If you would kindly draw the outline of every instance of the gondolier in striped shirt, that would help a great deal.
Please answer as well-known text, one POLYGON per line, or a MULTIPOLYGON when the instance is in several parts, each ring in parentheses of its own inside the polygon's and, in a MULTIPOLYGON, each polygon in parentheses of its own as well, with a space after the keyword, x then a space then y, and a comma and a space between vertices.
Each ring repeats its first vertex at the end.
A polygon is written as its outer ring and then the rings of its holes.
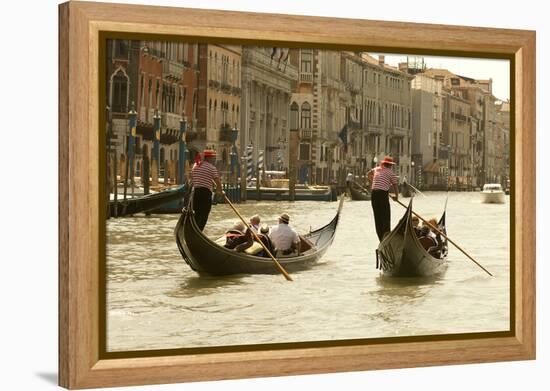
POLYGON ((392 157, 386 156, 379 166, 369 171, 367 175, 372 184, 372 189, 371 202, 375 220, 376 232, 381 242, 385 234, 391 231, 390 219, 389 190, 392 189, 394 194, 393 197, 394 201, 398 199, 398 193, 397 178, 392 169, 394 162, 392 157))
POLYGON ((216 185, 216 194, 223 197, 222 187, 219 174, 217 169, 214 165, 216 158, 216 152, 212 150, 204 150, 204 160, 197 159, 192 169, 191 180, 193 187, 193 207, 197 224, 202 231, 206 225, 212 204, 212 195, 213 181, 216 185))

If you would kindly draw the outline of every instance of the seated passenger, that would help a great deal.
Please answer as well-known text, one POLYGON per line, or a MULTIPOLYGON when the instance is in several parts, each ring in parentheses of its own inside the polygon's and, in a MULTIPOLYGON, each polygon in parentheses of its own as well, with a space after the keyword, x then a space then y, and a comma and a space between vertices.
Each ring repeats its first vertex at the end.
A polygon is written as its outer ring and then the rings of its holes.
MULTIPOLYGON (((260 232, 258 236, 267 249, 273 254, 277 251, 276 250, 269 236, 269 228, 266 226, 262 227, 261 226, 260 232)), ((266 257, 270 257, 268 253, 263 250, 262 252, 262 256, 266 257)))
POLYGON ((290 216, 286 213, 282 213, 278 220, 278 225, 271 228, 269 236, 275 248, 277 248, 277 252, 283 255, 289 255, 299 249, 298 245, 300 241, 298 234, 294 229, 289 226, 290 216))
POLYGON ((230 230, 226 232, 226 242, 225 247, 230 249, 234 249, 237 251, 244 251, 253 244, 252 236, 248 228, 245 233, 245 225, 241 222, 236 222, 230 230))
POLYGON ((260 228, 260 224, 261 220, 259 216, 260 215, 255 215, 250 218, 250 225, 254 230, 257 234, 259 232, 260 228))
POLYGON ((417 237, 420 237, 421 233, 420 230, 421 232, 419 225, 419 221, 418 217, 414 216, 412 216, 411 220, 413 227, 415 233, 417 237))
POLYGON ((420 230, 420 233, 419 240, 425 250, 428 251, 433 247, 437 247, 437 242, 434 237, 431 236, 430 228, 426 225, 423 225, 420 230))

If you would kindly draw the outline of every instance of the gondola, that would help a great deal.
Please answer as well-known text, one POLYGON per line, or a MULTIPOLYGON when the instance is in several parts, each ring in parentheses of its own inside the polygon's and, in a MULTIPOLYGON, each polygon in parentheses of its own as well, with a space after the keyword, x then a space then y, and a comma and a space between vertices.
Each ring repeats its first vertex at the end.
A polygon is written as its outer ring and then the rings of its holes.
POLYGON ((371 194, 362 190, 355 186, 355 185, 351 184, 349 187, 350 195, 351 199, 355 201, 367 201, 371 200, 371 194))
MULTIPOLYGON (((256 256, 228 249, 218 244, 203 234, 197 225, 190 204, 182 213, 175 228, 175 236, 177 245, 184 260, 196 273, 216 276, 236 274, 275 274, 280 273, 270 258, 256 256)), ((301 255, 290 257, 281 256, 277 258, 278 262, 290 273, 310 268, 322 257, 333 241, 343 204, 343 196, 340 201, 336 215, 327 225, 301 236, 301 255)))
MULTIPOLYGON (((377 260, 377 268, 381 270, 384 276, 395 277, 426 277, 436 275, 445 271, 447 267, 447 260, 448 244, 444 237, 441 249, 441 258, 437 258, 433 256, 425 249, 416 235, 411 221, 413 198, 411 198, 407 210, 397 225, 380 243, 376 252, 377 260)), ((444 212, 438 223, 441 231, 446 234, 445 222, 446 218, 446 212, 444 212)))
POLYGON ((406 198, 411 197, 411 191, 410 186, 408 186, 407 182, 403 182, 400 186, 401 188, 401 192, 400 190, 401 196, 406 198))
POLYGON ((110 217, 121 217, 138 213, 152 211, 152 212, 166 204, 183 198, 185 189, 185 186, 179 186, 179 187, 166 190, 160 192, 132 198, 120 199, 116 201, 112 200, 109 203, 109 211, 110 217))

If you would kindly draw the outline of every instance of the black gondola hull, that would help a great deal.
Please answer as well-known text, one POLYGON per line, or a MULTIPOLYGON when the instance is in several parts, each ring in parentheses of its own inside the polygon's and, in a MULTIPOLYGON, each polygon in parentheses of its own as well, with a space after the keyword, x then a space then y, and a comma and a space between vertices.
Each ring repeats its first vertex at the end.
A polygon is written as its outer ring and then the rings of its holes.
MULTIPOLYGON (((220 246, 204 235, 197 226, 192 212, 186 209, 180 217, 175 229, 176 242, 182 256, 191 269, 198 273, 217 276, 237 274, 276 274, 280 273, 271 259, 242 253, 220 246)), ((334 237, 342 204, 341 200, 337 214, 328 225, 302 236, 315 245, 315 251, 306 252, 300 256, 286 258, 282 257, 278 258, 279 263, 289 272, 307 270, 317 263, 331 245, 334 237)))
MULTIPOLYGON (((378 262, 378 266, 382 271, 385 276, 394 277, 425 277, 432 276, 443 273, 447 269, 448 263, 446 259, 447 245, 445 241, 442 250, 444 256, 440 259, 431 255, 424 248, 416 236, 411 220, 412 210, 412 198, 405 214, 395 228, 382 241, 379 245, 377 252, 378 262)), ((439 222, 443 229, 445 233, 445 212, 439 222)))
POLYGON ((350 186, 349 188, 351 199, 355 201, 367 201, 371 200, 371 194, 367 192, 362 191, 358 189, 353 186, 350 186))
POLYGON ((109 209, 110 217, 121 217, 139 213, 152 211, 153 212, 157 209, 168 203, 182 199, 184 196, 185 186, 179 186, 181 187, 162 191, 162 192, 145 195, 140 197, 130 198, 115 201, 111 200, 109 203, 109 209))

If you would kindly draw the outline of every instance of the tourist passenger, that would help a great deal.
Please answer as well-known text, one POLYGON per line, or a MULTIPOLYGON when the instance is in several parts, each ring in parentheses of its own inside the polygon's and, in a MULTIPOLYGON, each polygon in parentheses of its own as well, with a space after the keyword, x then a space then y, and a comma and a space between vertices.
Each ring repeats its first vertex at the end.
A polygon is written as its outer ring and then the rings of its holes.
POLYGON ((289 226, 290 216, 286 213, 282 213, 278 220, 278 225, 271 228, 270 233, 270 238, 273 243, 274 247, 277 248, 277 252, 279 252, 283 255, 288 255, 292 253, 297 250, 300 240, 298 234, 294 229, 289 226))
POLYGON ((240 220, 233 225, 231 229, 227 231, 225 235, 226 239, 225 248, 233 249, 237 246, 248 241, 245 235, 245 226, 240 220))
POLYGON ((259 216, 260 215, 255 215, 250 218, 250 224, 256 234, 257 233, 260 231, 260 224, 261 220, 259 216))
POLYGON ((415 233, 417 237, 420 237, 420 230, 419 221, 418 217, 414 216, 412 216, 411 220, 413 227, 415 233))
MULTIPOLYGON (((260 227, 260 231, 257 235, 266 248, 267 248, 272 255, 276 252, 276 250, 269 236, 269 228, 266 226, 260 227)), ((262 247, 262 251, 256 255, 269 258, 270 257, 269 253, 265 251, 262 247)))
POLYGON ((367 175, 372 184, 371 202, 374 214, 376 231, 380 241, 382 241, 384 235, 390 232, 390 219, 389 190, 392 189, 394 193, 392 197, 397 202, 399 191, 397 185, 397 177, 392 170, 392 166, 395 164, 392 157, 386 156, 379 166, 369 171, 367 175))
POLYGON ((420 233, 419 240, 422 245, 426 251, 428 251, 433 248, 438 246, 437 245, 437 241, 436 240, 431 234, 430 228, 426 225, 424 223, 420 229, 420 233))
POLYGON ((192 169, 191 176, 191 180, 193 187, 193 207, 195 214, 195 219, 199 228, 202 231, 206 225, 212 204, 212 193, 213 181, 216 185, 216 194, 219 196, 224 196, 218 171, 214 165, 216 158, 216 152, 212 150, 204 150, 204 161, 201 161, 199 156, 192 169))

